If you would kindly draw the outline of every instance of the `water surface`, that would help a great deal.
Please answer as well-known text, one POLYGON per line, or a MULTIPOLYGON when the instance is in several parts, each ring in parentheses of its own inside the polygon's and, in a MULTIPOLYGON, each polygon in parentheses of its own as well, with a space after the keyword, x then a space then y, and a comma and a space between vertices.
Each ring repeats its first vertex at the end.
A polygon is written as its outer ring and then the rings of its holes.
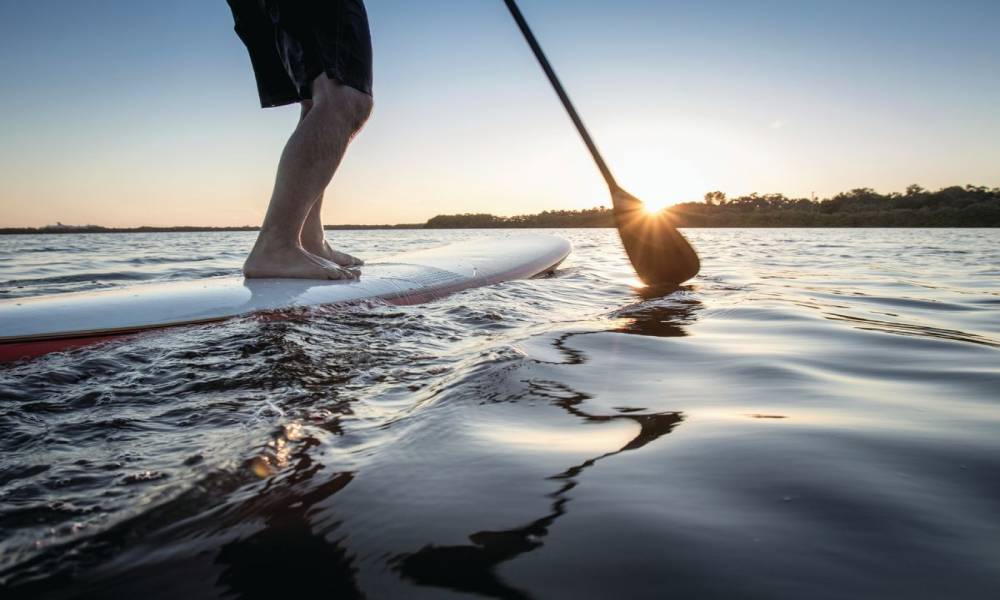
MULTIPOLYGON (((376 598, 585 598, 628 597, 992 598, 1000 596, 1000 238, 996 230, 736 230, 689 231, 703 258, 703 274, 679 290, 644 290, 636 283, 612 230, 564 230, 576 250, 554 276, 467 291, 430 304, 403 308, 377 304, 290 313, 285 319, 242 318, 219 324, 159 332, 0 368, 0 590, 11 597, 264 597, 301 593, 376 598)), ((0 236, 0 299, 235 273, 253 238, 251 233, 0 236)), ((505 231, 332 231, 331 238, 368 259, 505 231)))

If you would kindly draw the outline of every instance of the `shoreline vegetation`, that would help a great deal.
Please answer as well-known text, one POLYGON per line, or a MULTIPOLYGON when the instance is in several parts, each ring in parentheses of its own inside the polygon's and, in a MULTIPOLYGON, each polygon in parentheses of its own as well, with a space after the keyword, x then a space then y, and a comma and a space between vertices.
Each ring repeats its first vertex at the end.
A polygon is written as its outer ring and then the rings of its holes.
MULTIPOLYGON (((669 209, 678 226, 684 228, 715 227, 1000 227, 1000 188, 967 185, 947 187, 933 192, 912 184, 902 193, 881 194, 869 188, 861 188, 838 194, 828 199, 789 198, 781 194, 754 194, 730 198, 720 191, 707 192, 703 202, 686 202, 674 205, 669 209)), ((326 230, 447 229, 486 228, 602 228, 615 226, 611 208, 597 207, 583 210, 544 211, 538 214, 503 217, 480 213, 435 216, 423 224, 375 225, 327 225, 326 230)), ((124 233, 255 231, 258 226, 222 227, 202 227, 196 226, 111 228, 94 225, 75 226, 59 224, 39 228, 17 227, 0 228, 0 234, 124 233)))

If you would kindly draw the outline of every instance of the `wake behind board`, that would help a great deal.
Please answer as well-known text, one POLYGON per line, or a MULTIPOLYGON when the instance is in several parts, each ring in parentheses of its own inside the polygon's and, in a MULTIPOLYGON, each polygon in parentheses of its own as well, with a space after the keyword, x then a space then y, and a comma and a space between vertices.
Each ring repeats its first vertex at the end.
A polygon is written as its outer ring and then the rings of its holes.
POLYGON ((534 234, 472 241, 398 255, 363 267, 360 281, 329 281, 286 279, 245 279, 240 276, 215 277, 198 280, 142 284, 110 290, 58 294, 0 301, 0 361, 17 360, 86 345, 116 336, 169 327, 214 322, 242 315, 300 307, 350 304, 374 299, 400 305, 416 304, 440 298, 458 291, 551 272, 571 251, 570 242, 556 236, 534 234))

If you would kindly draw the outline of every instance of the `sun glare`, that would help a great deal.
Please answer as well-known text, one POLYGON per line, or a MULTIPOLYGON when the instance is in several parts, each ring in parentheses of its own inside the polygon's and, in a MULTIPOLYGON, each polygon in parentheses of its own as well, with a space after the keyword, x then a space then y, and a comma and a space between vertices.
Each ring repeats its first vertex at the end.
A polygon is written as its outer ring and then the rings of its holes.
POLYGON ((667 208, 673 203, 666 199, 657 197, 658 198, 648 198, 643 200, 643 208, 646 213, 653 214, 658 213, 667 208))
POLYGON ((630 160, 622 160, 623 174, 618 180, 625 182, 626 189, 644 202, 644 211, 650 214, 658 213, 677 203, 700 200, 706 192, 711 190, 701 171, 700 165, 692 161, 658 153, 650 149, 650 156, 633 155, 630 160))

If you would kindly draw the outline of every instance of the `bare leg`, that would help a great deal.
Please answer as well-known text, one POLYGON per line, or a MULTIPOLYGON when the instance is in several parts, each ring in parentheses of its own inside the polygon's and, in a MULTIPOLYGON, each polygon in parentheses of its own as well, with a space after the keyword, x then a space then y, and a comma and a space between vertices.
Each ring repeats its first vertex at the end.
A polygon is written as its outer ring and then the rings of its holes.
POLYGON ((310 108, 303 107, 304 115, 286 145, 279 163, 275 186, 266 216, 255 245, 244 265, 244 272, 247 277, 320 278, 327 279, 355 278, 356 274, 304 249, 300 240, 304 222, 336 170, 352 137, 361 127, 369 115, 372 105, 370 96, 335 81, 322 74, 313 83, 313 100, 310 108))
MULTIPOLYGON (((306 218, 301 235, 301 244, 306 251, 344 267, 353 267, 363 265, 365 261, 332 248, 326 239, 321 215, 324 193, 321 192, 306 218)), ((311 100, 301 102, 301 109, 300 121, 306 116, 311 109, 313 104, 311 100)))

